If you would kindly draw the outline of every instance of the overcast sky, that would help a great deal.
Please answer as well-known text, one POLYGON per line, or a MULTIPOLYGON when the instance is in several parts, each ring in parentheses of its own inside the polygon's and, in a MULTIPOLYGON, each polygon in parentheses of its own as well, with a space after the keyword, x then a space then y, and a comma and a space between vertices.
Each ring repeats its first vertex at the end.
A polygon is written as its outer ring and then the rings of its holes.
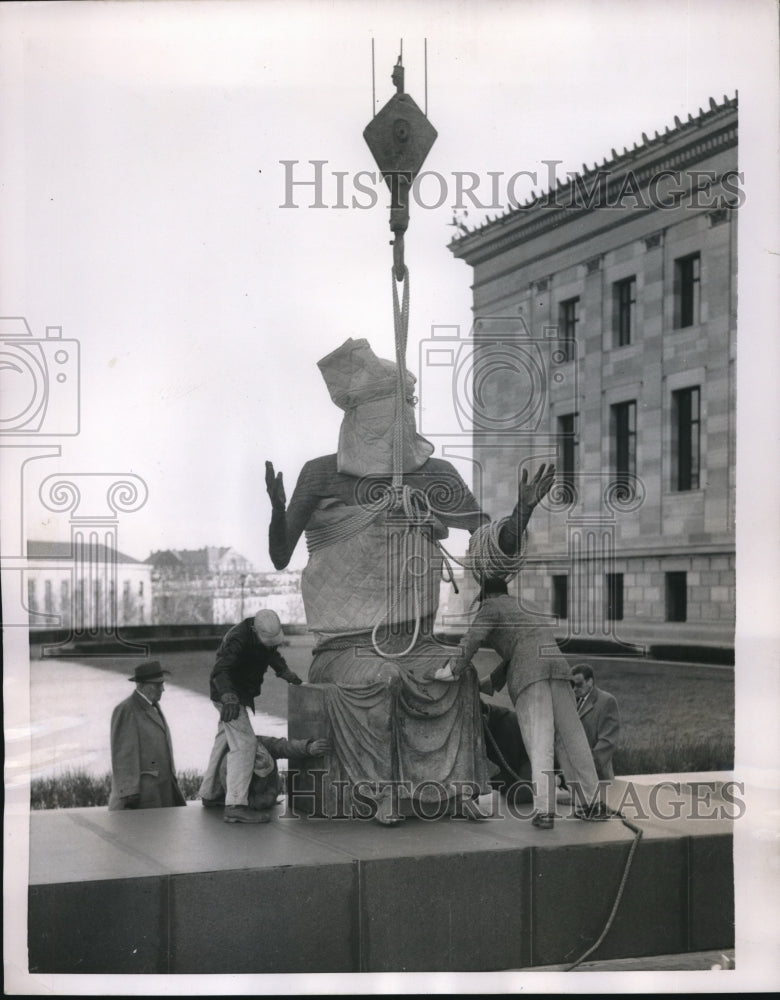
MULTIPOLYGON (((380 356, 393 357, 393 338, 387 198, 380 186, 376 208, 311 208, 310 188, 295 189, 296 210, 285 206, 285 160, 299 160, 295 179, 311 179, 309 160, 325 160, 324 201, 331 207, 338 198, 332 171, 346 171, 346 201, 355 193, 352 175, 376 167, 361 135, 372 111, 371 40, 375 38, 377 108, 393 95, 390 73, 403 37, 407 91, 424 106, 424 39, 428 47, 428 115, 440 135, 425 165, 445 178, 448 198, 436 210, 413 206, 406 253, 411 275, 410 369, 418 370, 418 346, 434 324, 470 326, 471 269, 449 252, 456 171, 474 171, 487 186, 487 172, 538 171, 540 189, 546 185, 546 160, 562 160, 559 173, 593 163, 709 104, 740 91, 741 158, 750 164, 773 93, 773 4, 760 2, 529 2, 514 3, 158 3, 6 4, 0 14, 0 70, 2 86, 2 315, 25 315, 36 339, 52 324, 81 347, 81 432, 59 440, 63 455, 35 462, 27 483, 27 537, 68 538, 68 519, 43 512, 34 498, 40 479, 55 472, 133 472, 149 485, 148 504, 119 522, 119 549, 141 559, 157 548, 233 545, 265 569, 268 505, 263 480, 265 458, 285 472, 289 494, 304 460, 335 450, 341 414, 330 401, 315 362, 351 336, 366 336, 380 356)), ((761 171, 746 169, 747 214, 761 171)), ((451 415, 450 402, 423 397, 421 404, 451 415)), ((471 207, 469 224, 485 215, 471 207)), ((304 564, 302 543, 292 565, 304 564)))

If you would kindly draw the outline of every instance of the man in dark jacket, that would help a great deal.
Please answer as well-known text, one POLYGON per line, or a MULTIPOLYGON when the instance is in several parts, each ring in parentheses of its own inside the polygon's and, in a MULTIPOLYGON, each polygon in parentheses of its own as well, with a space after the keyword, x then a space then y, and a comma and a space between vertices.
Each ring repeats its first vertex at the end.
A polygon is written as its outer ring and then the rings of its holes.
POLYGON ((136 684, 135 691, 115 708, 112 714, 110 735, 111 741, 112 781, 108 807, 110 811, 178 806, 185 806, 185 801, 177 781, 174 765, 170 733, 159 704, 164 687, 164 677, 170 673, 162 669, 158 660, 138 665, 129 680, 136 684))
POLYGON ((594 672, 588 664, 579 664, 572 668, 572 678, 577 704, 577 710, 589 743, 599 779, 610 780, 614 778, 612 759, 619 735, 620 724, 618 708, 616 700, 611 694, 596 687, 594 672))
POLYGON ((199 793, 206 806, 220 799, 218 772, 220 761, 227 750, 226 788, 225 794, 225 821, 256 823, 263 821, 258 812, 248 808, 248 794, 254 766, 257 743, 247 710, 254 707, 254 700, 259 695, 266 670, 270 666, 279 677, 289 683, 300 684, 301 680, 288 666, 278 649, 285 637, 278 616, 271 610, 261 610, 252 618, 248 618, 231 628, 222 640, 210 678, 210 698, 221 715, 214 744, 199 793))

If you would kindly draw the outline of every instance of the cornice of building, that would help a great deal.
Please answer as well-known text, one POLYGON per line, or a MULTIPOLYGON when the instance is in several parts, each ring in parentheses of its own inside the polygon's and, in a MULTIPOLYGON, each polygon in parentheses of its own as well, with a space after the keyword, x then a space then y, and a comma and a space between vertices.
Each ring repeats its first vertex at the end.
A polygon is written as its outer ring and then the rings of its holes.
MULTIPOLYGON (((732 540, 724 542, 702 543, 688 543, 680 544, 680 542, 630 547, 617 546, 613 555, 616 561, 631 558, 683 558, 694 555, 721 556, 734 556, 736 549, 732 540)), ((554 550, 540 550, 531 557, 527 557, 524 563, 524 568, 542 567, 550 563, 558 563, 562 560, 569 562, 569 556, 558 548, 554 550)), ((584 553, 578 558, 578 562, 598 561, 604 557, 599 553, 584 553)))
MULTIPOLYGON (((601 210, 603 206, 582 203, 607 174, 603 200, 610 206, 624 188, 629 177, 638 189, 646 187, 652 178, 666 171, 680 170, 737 144, 737 117, 738 99, 736 95, 719 105, 710 97, 710 110, 699 109, 698 117, 689 116, 685 124, 675 115, 675 127, 650 139, 642 132, 643 143, 620 155, 613 149, 611 158, 589 170, 583 164, 583 171, 539 197, 529 199, 524 205, 510 209, 450 242, 448 246, 453 255, 474 265, 565 224, 576 222, 601 210)), ((639 211, 654 211, 653 206, 639 211)))
MULTIPOLYGON (((28 562, 41 561, 45 562, 59 560, 66 562, 75 562, 77 551, 73 542, 65 541, 30 540, 26 543, 28 562)), ((99 563, 111 563, 146 566, 145 562, 125 554, 102 543, 90 545, 89 552, 89 558, 93 561, 99 563)))

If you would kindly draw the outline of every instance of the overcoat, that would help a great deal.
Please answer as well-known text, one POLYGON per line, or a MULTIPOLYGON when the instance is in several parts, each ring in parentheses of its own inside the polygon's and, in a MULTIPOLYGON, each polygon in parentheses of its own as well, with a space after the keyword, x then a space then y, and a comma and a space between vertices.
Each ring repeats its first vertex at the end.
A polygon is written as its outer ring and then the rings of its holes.
POLYGON ((111 720, 111 742, 112 776, 109 810, 121 810, 127 808, 123 798, 139 794, 140 800, 137 808, 154 808, 186 805, 176 778, 170 733, 163 715, 135 691, 114 709, 111 720))

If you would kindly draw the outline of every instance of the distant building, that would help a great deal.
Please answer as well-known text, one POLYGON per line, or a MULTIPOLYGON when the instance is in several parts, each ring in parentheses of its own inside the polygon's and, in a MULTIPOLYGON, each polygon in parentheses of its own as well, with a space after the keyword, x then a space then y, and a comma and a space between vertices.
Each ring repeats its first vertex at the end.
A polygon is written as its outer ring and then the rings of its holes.
POLYGON ((742 195, 737 168, 737 98, 710 107, 619 154, 529 203, 456 237, 449 249, 473 268, 474 339, 470 357, 475 486, 486 509, 500 514, 513 508, 519 469, 555 461, 559 487, 534 515, 528 561, 522 575, 523 591, 572 635, 616 635, 629 641, 655 636, 733 638, 735 598, 735 392, 737 261, 737 209, 742 195))
POLYGON ((305 621, 300 593, 300 573, 289 572, 267 573, 257 572, 250 561, 231 547, 209 547, 194 550, 161 550, 153 552, 146 561, 151 568, 153 601, 152 614, 154 624, 183 624, 187 623, 224 624, 240 620, 254 613, 260 607, 275 609, 284 623, 297 624, 305 621))
POLYGON ((95 632, 120 626, 149 624, 152 616, 152 573, 149 565, 99 543, 77 546, 71 543, 29 540, 27 546, 26 589, 30 628, 67 628, 78 634, 95 632))
POLYGON ((193 550, 161 550, 151 553, 146 562, 152 565, 156 573, 162 578, 198 578, 223 574, 252 572, 253 567, 250 561, 231 547, 220 547, 211 546, 193 550))

